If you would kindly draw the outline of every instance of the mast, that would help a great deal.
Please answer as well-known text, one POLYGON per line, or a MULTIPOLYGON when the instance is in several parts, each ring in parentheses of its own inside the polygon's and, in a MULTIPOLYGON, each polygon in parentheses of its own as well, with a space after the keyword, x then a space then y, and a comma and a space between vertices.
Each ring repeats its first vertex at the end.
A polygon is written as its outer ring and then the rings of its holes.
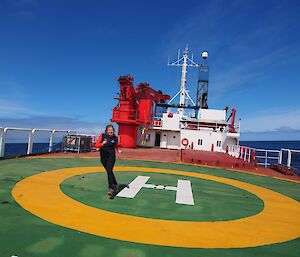
MULTIPOLYGON (((188 52, 188 48, 186 48, 184 53, 183 55, 182 72, 181 83, 181 87, 180 92, 181 90, 180 97, 180 103, 179 101, 180 106, 181 106, 185 105, 185 101, 186 83, 187 66, 188 52)), ((181 108, 177 111, 179 111, 179 113, 183 114, 183 109, 181 108)))
MULTIPOLYGON (((182 57, 180 57, 180 49, 178 52, 178 57, 177 61, 170 63, 168 61, 168 66, 180 66, 182 67, 181 80, 181 85, 180 89, 173 97, 169 102, 168 104, 170 104, 180 93, 180 100, 179 105, 184 107, 186 104, 186 100, 187 98, 191 101, 194 106, 196 105, 188 93, 188 91, 186 88, 186 83, 187 67, 199 67, 199 64, 195 63, 193 60, 193 55, 191 60, 188 56, 188 45, 185 49, 182 57)), ((178 112, 182 117, 184 114, 184 108, 178 108, 178 112)))
POLYGON ((197 106, 198 106, 203 109, 208 109, 208 102, 207 104, 208 98, 208 84, 209 68, 207 64, 208 52, 204 51, 203 53, 202 51, 202 57, 204 61, 199 67, 199 71, 197 87, 197 101, 196 99, 197 106))

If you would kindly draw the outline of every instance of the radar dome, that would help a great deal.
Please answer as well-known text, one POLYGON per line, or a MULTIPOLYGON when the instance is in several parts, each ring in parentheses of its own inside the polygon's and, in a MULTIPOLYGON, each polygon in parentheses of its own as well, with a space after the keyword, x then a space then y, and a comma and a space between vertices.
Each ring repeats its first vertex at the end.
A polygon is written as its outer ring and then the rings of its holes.
POLYGON ((208 52, 204 51, 203 53, 202 51, 202 57, 203 59, 207 59, 208 57, 208 52))

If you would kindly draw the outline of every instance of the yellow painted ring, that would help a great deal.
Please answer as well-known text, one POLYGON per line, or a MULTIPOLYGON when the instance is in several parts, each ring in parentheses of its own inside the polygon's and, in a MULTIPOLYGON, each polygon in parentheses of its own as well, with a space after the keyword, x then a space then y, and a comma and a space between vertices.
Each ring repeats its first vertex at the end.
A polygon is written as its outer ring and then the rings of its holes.
POLYGON ((283 242, 298 238, 300 234, 300 220, 296 217, 300 217, 300 202, 271 190, 236 180, 191 172, 174 170, 140 167, 115 167, 115 171, 135 171, 173 174, 187 176, 214 181, 234 186, 250 192, 264 201, 264 210, 256 215, 236 220, 226 221, 204 222, 161 220, 120 214, 88 206, 69 197, 60 190, 60 184, 65 180, 76 175, 98 172, 102 172, 104 168, 96 167, 80 167, 76 168, 69 168, 46 172, 31 176, 17 183, 12 192, 15 199, 23 208, 47 221, 69 228, 83 232, 108 238, 140 243, 165 246, 195 248, 237 248, 252 247, 283 242))

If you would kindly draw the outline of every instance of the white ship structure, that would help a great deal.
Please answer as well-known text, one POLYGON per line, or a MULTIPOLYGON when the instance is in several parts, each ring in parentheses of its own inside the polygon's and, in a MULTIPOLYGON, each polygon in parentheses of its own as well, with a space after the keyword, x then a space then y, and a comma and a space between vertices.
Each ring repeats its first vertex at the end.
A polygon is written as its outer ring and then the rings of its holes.
POLYGON ((181 81, 180 90, 170 99, 168 103, 156 103, 155 106, 152 119, 152 123, 139 126, 137 133, 137 146, 168 148, 169 149, 191 149, 205 151, 225 152, 233 156, 239 157, 240 122, 235 123, 236 114, 236 110, 232 109, 229 113, 229 106, 221 110, 208 108, 208 74, 209 68, 207 64, 208 53, 203 51, 202 56, 204 64, 197 64, 188 54, 188 48, 186 47, 182 56, 178 52, 178 59, 174 62, 167 64, 170 66, 181 66, 181 81), (194 101, 190 95, 186 85, 187 67, 199 69, 196 100, 194 101), (172 103, 179 95, 179 104, 172 103))

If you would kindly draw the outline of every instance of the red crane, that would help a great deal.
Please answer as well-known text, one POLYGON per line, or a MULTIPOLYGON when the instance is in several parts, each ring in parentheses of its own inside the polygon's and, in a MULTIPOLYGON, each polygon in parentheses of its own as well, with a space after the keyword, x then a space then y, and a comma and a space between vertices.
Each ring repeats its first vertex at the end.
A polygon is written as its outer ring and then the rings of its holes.
POLYGON ((227 123, 231 117, 231 124, 229 126, 229 132, 232 133, 236 133, 236 131, 234 125, 235 123, 236 109, 232 109, 232 110, 228 118, 227 119, 227 123))
POLYGON ((149 83, 140 83, 135 89, 133 83, 133 76, 121 76, 118 80, 120 86, 120 90, 119 97, 114 99, 119 100, 119 104, 113 109, 113 115, 111 121, 117 123, 119 127, 118 132, 119 138, 119 142, 120 146, 125 147, 132 148, 136 147, 137 130, 138 126, 147 127, 148 125, 153 123, 153 119, 155 115, 155 104, 159 102, 165 103, 170 97, 169 95, 165 95, 160 91, 155 90, 150 87, 149 83))

